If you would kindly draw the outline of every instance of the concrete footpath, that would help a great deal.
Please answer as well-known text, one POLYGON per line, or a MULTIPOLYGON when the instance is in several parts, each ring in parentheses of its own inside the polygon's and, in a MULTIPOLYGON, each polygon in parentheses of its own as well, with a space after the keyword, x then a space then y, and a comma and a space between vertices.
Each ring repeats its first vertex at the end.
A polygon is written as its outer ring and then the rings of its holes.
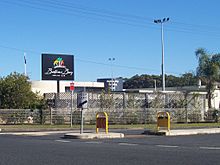
POLYGON ((100 134, 96 134, 94 130, 85 130, 83 134, 80 134, 78 129, 73 130, 69 129, 65 130, 59 129, 51 129, 53 130, 45 129, 21 129, 5 130, 5 129, 0 132, 0 135, 7 135, 38 136, 45 136, 55 134, 64 134, 62 135, 64 138, 81 139, 104 139, 109 138, 107 139, 116 138, 131 138, 144 137, 148 135, 152 135, 173 136, 189 135, 206 134, 215 134, 220 133, 220 128, 198 128, 194 129, 174 129, 169 131, 163 130, 159 131, 159 132, 151 130, 133 129, 115 129, 109 130, 109 131, 108 135, 103 132, 98 133, 100 134))
POLYGON ((197 129, 176 129, 168 131, 164 130, 158 131, 159 132, 155 131, 147 130, 149 131, 144 131, 144 134, 149 135, 158 135, 173 136, 190 135, 207 134, 213 134, 220 133, 220 128, 201 128, 197 129))
POLYGON ((122 133, 107 133, 109 134, 103 133, 94 133, 90 132, 92 133, 82 133, 84 134, 76 133, 68 133, 64 135, 64 138, 79 139, 107 139, 120 138, 124 138, 124 134, 122 133))
POLYGON ((107 134, 103 132, 97 134, 97 133, 91 131, 87 131, 81 134, 76 130, 72 131, 74 130, 70 131, 36 131, 32 132, 28 131, 20 132, 21 131, 15 132, 0 132, 0 135, 9 135, 26 136, 44 136, 56 134, 63 134, 64 138, 75 139, 108 139, 119 138, 123 138, 126 136, 122 133, 114 133, 112 132, 107 134))

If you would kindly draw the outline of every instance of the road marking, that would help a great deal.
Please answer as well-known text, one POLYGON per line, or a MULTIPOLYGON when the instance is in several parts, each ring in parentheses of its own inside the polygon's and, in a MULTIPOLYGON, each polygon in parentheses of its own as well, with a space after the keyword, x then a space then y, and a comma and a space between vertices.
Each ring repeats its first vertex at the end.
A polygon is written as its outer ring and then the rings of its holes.
POLYGON ((103 142, 94 141, 90 141, 92 142, 84 142, 87 144, 101 144, 103 142))
POLYGON ((118 145, 125 146, 137 146, 139 144, 129 143, 118 143, 118 145))
POLYGON ((68 143, 72 141, 62 140, 54 140, 57 142, 68 143))
POLYGON ((18 132, 16 133, 0 133, 2 135, 9 135, 24 136, 45 136, 49 134, 45 132, 18 132))
POLYGON ((220 147, 199 147, 200 149, 213 150, 220 150, 220 147))
POLYGON ((170 148, 176 148, 180 146, 167 145, 156 145, 157 147, 170 148))

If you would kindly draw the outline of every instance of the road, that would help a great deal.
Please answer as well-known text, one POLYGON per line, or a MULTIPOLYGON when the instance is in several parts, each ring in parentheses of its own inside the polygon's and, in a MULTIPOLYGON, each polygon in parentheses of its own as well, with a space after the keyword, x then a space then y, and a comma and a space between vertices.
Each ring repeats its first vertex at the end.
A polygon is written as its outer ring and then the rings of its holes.
POLYGON ((42 136, 38 137, 28 136, 0 135, 0 165, 62 165, 135 165, 159 165, 184 165, 188 164, 211 165, 220 164, 220 141, 219 143, 220 134, 188 136, 169 137, 161 136, 135 136, 131 134, 124 139, 93 140, 63 139, 63 134, 53 134, 55 135, 42 136))

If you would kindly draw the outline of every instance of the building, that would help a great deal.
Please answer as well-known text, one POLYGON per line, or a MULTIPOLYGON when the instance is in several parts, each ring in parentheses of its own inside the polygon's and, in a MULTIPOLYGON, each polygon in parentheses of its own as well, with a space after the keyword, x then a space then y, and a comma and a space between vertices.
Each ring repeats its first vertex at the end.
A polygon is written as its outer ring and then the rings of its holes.
POLYGON ((112 91, 123 91, 123 79, 121 78, 112 78, 114 79, 108 78, 101 78, 96 80, 98 81, 96 82, 103 82, 104 84, 105 91, 108 91, 110 89, 112 91))
MULTIPOLYGON (((144 93, 162 92, 165 93, 183 92, 186 92, 190 94, 196 94, 207 95, 207 93, 206 86, 196 85, 198 86, 192 86, 174 87, 166 87, 166 91, 162 91, 162 88, 157 88, 155 92, 155 88, 151 88, 137 89, 125 89, 122 91, 127 92, 144 93)), ((218 84, 217 84, 213 93, 213 96, 211 102, 213 108, 218 109, 220 108, 220 89, 218 84)), ((206 96, 205 107, 206 112, 208 109, 208 100, 206 96)))
MULTIPOLYGON (((38 92, 42 95, 45 93, 57 93, 57 81, 33 81, 31 82, 32 86, 32 91, 34 92, 38 92)), ((102 82, 74 82, 74 88, 75 86, 74 92, 79 93, 77 92, 81 92, 85 90, 89 92, 101 92, 104 88, 104 83, 102 82)), ((70 83, 73 81, 60 81, 60 92, 69 92, 70 90, 70 83)))

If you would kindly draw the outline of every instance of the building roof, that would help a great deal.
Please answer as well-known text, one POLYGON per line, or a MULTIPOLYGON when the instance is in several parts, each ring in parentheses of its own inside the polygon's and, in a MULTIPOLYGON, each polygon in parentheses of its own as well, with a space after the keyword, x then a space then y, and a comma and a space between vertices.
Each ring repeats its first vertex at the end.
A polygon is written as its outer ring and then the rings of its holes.
MULTIPOLYGON (((166 91, 165 89, 164 93, 177 92, 193 92, 206 93, 206 87, 204 86, 185 86, 181 87, 166 87, 166 91)), ((141 89, 124 89, 125 92, 131 92, 146 93, 151 93, 156 92, 154 91, 160 92, 164 92, 162 90, 162 88, 156 88, 157 89, 155 90, 155 88, 139 88, 141 89)), ((219 88, 215 88, 218 89, 219 91, 219 88)))

